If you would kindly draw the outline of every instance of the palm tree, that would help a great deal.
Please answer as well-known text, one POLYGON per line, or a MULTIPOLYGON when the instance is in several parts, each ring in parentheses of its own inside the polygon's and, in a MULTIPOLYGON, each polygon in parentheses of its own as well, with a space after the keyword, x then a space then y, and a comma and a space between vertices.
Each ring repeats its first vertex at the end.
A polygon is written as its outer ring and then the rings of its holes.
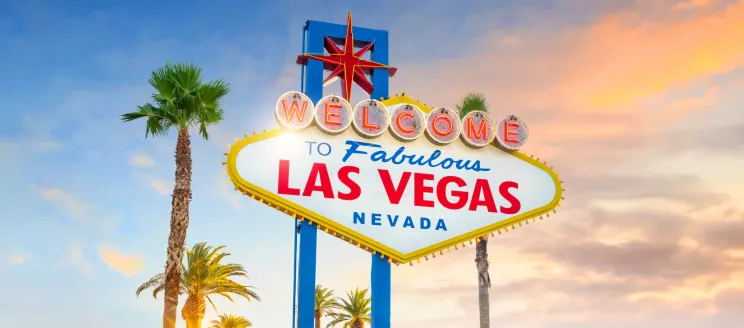
POLYGON ((320 285, 316 285, 315 296, 315 309, 314 313, 315 321, 315 328, 320 328, 321 324, 321 318, 324 316, 334 316, 335 314, 334 310, 338 309, 340 305, 338 303, 336 299, 333 294, 333 290, 328 289, 324 288, 320 285))
POLYGON ((231 314, 228 315, 226 314, 219 315, 219 320, 212 320, 210 328, 247 328, 252 326, 252 323, 244 317, 231 314))
MULTIPOLYGON (((247 272, 240 264, 226 264, 220 263, 229 253, 222 252, 223 246, 213 248, 202 242, 196 244, 186 252, 186 261, 181 266, 181 274, 179 288, 179 294, 187 294, 188 296, 182 310, 182 316, 186 322, 187 328, 200 328, 206 309, 206 300, 217 310, 209 295, 220 295, 234 303, 231 293, 242 297, 249 301, 253 299, 260 301, 260 297, 253 291, 253 287, 242 285, 232 280, 235 276, 247 278, 247 272)), ((166 274, 161 272, 142 285, 136 291, 137 297, 144 289, 153 288, 153 297, 157 297, 158 293, 166 289, 166 274)))
POLYGON ((229 91, 229 85, 221 79, 205 83, 201 82, 201 68, 191 64, 168 64, 152 73, 148 83, 157 91, 152 96, 153 102, 138 107, 138 111, 121 115, 122 121, 128 122, 146 117, 146 136, 164 136, 173 128, 178 129, 178 135, 175 154, 175 180, 172 198, 172 206, 165 274, 165 290, 163 320, 163 328, 174 328, 178 304, 180 268, 184 247, 186 232, 189 222, 189 206, 191 199, 191 189, 192 165, 189 128, 198 127, 202 139, 208 139, 207 127, 222 121, 224 113, 220 106, 220 101, 229 91))
POLYGON ((364 328, 365 324, 371 322, 370 312, 371 310, 370 304, 371 300, 367 295, 368 289, 359 290, 358 288, 353 291, 347 292, 347 299, 340 299, 339 306, 340 311, 332 315, 333 320, 325 327, 333 327, 341 323, 343 328, 364 328))
MULTIPOLYGON (((490 328, 490 310, 489 289, 491 286, 488 268, 489 267, 487 246, 488 240, 488 236, 484 236, 476 245, 476 253, 475 260, 478 273, 478 284, 480 328, 490 328)), ((469 93, 461 99, 460 103, 456 105, 458 111, 461 118, 465 116, 469 112, 477 110, 488 112, 488 106, 485 97, 482 93, 469 93)))

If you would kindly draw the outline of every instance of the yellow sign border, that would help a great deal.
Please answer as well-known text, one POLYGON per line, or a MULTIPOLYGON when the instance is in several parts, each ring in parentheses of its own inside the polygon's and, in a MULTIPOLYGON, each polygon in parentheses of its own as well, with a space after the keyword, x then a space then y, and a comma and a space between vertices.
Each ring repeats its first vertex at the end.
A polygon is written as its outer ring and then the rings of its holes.
MULTIPOLYGON (((377 241, 362 235, 341 225, 334 221, 247 181, 238 174, 236 166, 237 155, 247 145, 276 137, 288 131, 280 128, 237 139, 235 146, 229 145, 230 151, 226 153, 227 161, 223 163, 230 178, 229 181, 235 185, 235 189, 249 196, 298 219, 302 220, 306 219, 313 223, 317 224, 319 229, 342 239, 373 253, 380 253, 382 257, 388 257, 389 262, 393 262, 397 264, 408 263, 424 257, 428 260, 428 254, 435 258, 438 251, 441 256, 444 249, 457 248, 461 243, 464 247, 466 241, 478 240, 486 237, 496 231, 500 234, 503 228, 507 232, 510 226, 514 229, 524 221, 538 217, 545 215, 550 216, 550 211, 555 212, 555 207, 560 206, 563 193, 562 182, 552 168, 548 167, 546 163, 520 152, 506 152, 548 173, 553 180, 556 190, 554 199, 546 205, 455 237, 413 252, 404 254, 394 250, 377 241)), ((404 94, 381 101, 387 106, 405 103, 415 105, 428 114, 432 109, 418 101, 409 97, 404 94)), ((494 142, 491 146, 499 148, 494 142)))

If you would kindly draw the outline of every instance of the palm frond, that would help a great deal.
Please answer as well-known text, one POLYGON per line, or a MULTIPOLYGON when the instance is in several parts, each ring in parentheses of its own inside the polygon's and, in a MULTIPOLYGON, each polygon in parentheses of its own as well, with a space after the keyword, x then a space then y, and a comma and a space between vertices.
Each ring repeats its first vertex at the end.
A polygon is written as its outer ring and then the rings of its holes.
POLYGON ((221 100, 230 90, 229 85, 222 79, 201 83, 201 68, 193 64, 187 63, 166 63, 164 66, 152 72, 148 82, 157 91, 151 96, 155 104, 147 104, 138 107, 138 111, 121 115, 123 121, 127 122, 142 118, 147 118, 146 129, 146 136, 164 136, 171 128, 184 129, 198 126, 200 135, 207 140, 209 136, 207 131, 208 127, 217 123, 224 119, 224 111, 220 107, 221 100))
MULTIPOLYGON (((137 297, 139 296, 141 292, 147 289, 154 287, 161 290, 164 288, 165 280, 165 274, 163 273, 159 273, 146 282, 141 285, 137 288, 136 293, 137 297)), ((153 293, 153 297, 156 297, 156 293, 153 293)))
POLYGON ((470 112, 478 110, 481 111, 488 112, 489 107, 486 101, 486 96, 482 93, 472 92, 465 95, 456 106, 456 108, 461 118, 470 112))
MULTIPOLYGON (((235 263, 220 263, 231 254, 224 252, 225 246, 212 247, 201 241, 185 251, 186 255, 183 260, 180 287, 180 292, 202 299, 205 298, 216 309, 210 295, 221 295, 233 303, 235 294, 249 301, 253 300, 260 301, 261 299, 253 286, 243 285, 233 280, 233 278, 240 277, 247 278, 247 273, 243 266, 235 263)), ((165 275, 161 273, 146 282, 138 288, 137 295, 145 289, 154 288, 153 296, 164 289, 165 275)))

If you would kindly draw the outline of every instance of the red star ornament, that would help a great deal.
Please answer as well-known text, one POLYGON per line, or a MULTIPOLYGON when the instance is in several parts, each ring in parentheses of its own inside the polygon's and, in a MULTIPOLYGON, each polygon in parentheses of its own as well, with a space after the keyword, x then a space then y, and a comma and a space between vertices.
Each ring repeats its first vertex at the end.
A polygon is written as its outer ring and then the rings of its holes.
POLYGON ((309 59, 321 61, 324 65, 324 70, 331 71, 330 75, 324 80, 324 83, 337 76, 341 78, 343 86, 342 91, 342 97, 350 102, 352 83, 355 83, 370 95, 374 89, 373 85, 366 76, 371 74, 372 69, 387 69, 390 77, 394 76, 398 69, 375 62, 360 58, 373 47, 374 43, 373 41, 355 53, 354 50, 354 43, 351 12, 348 13, 347 20, 347 29, 344 41, 344 48, 342 51, 332 39, 327 36, 324 37, 324 48, 330 55, 324 55, 304 54, 297 57, 297 64, 305 65, 309 59))

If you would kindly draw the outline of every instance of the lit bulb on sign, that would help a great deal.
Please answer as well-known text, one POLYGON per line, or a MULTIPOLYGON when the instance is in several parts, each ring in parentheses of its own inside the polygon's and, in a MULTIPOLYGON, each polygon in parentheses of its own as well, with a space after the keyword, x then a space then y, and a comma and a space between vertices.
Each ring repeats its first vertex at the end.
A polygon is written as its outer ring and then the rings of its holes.
POLYGON ((393 136, 402 141, 411 141, 416 139, 423 133, 425 129, 424 125, 425 119, 423 112, 416 106, 409 104, 403 104, 392 110, 390 114, 390 129, 393 136))
POLYGON ((425 128, 427 137, 434 143, 440 145, 445 145, 451 143, 459 137, 461 129, 461 122, 456 112, 452 110, 444 108, 438 108, 433 110, 427 115, 425 128))
POLYGON ((332 135, 341 133, 347 129, 351 123, 353 110, 350 104, 343 98, 335 96, 326 96, 317 103, 315 107, 316 125, 324 132, 332 135))
POLYGON ((526 124, 515 115, 510 115, 500 120, 496 125, 497 129, 496 138, 500 146, 506 150, 511 151, 515 151, 522 147, 526 142, 529 136, 529 130, 526 124))
POLYGON ((379 101, 370 99, 360 102, 354 109, 352 119, 352 125, 355 131, 362 136, 368 138, 372 138, 382 135, 388 127, 390 121, 387 108, 379 101))
POLYGON ((302 93, 298 92, 287 92, 282 95, 277 102, 275 110, 275 118, 280 125, 286 128, 296 130, 308 127, 313 121, 315 114, 315 108, 309 97, 302 93))
POLYGON ((461 138, 466 145, 475 148, 481 148, 486 146, 494 140, 495 136, 494 122, 493 121, 486 112, 480 111, 471 111, 462 118, 461 127, 461 138))

